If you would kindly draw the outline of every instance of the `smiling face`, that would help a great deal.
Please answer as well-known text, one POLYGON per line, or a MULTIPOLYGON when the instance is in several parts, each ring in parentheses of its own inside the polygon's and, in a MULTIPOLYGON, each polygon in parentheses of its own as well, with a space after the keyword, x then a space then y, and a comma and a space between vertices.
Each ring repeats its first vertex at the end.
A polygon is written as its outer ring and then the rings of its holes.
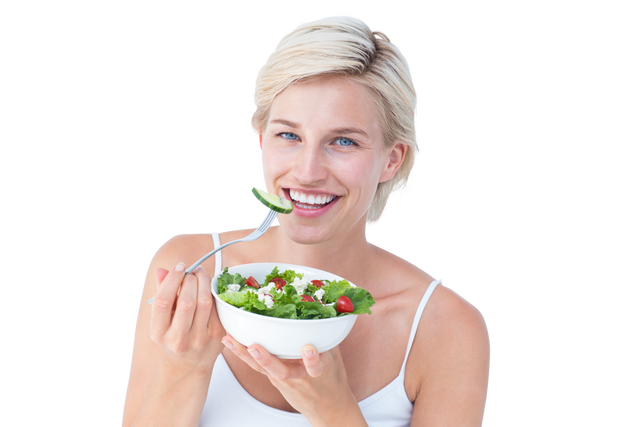
POLYGON ((261 133, 264 173, 268 191, 292 200, 294 207, 292 214, 279 216, 279 221, 289 238, 299 243, 308 244, 326 241, 339 234, 343 235, 364 230, 367 211, 373 198, 378 184, 391 178, 402 161, 404 150, 401 144, 385 149, 373 95, 364 85, 348 78, 323 77, 289 87, 276 97, 272 104, 266 128, 261 133))

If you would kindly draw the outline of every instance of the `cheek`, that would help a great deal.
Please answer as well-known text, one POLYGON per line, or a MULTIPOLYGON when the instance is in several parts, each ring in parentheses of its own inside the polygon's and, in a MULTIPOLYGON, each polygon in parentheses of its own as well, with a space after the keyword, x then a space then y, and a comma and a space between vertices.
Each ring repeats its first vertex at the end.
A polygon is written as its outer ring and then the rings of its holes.
MULTIPOLYGON (((262 150, 262 164, 264 177, 268 187, 273 179, 275 179, 285 173, 285 166, 289 163, 283 158, 282 153, 279 153, 275 150, 271 149, 265 144, 262 150)), ((268 191, 272 192, 273 188, 268 188, 268 191)))
POLYGON ((368 198, 369 196, 372 198, 376 190, 380 173, 378 166, 369 158, 365 159, 364 158, 357 161, 353 161, 341 168, 340 167, 343 183, 350 188, 360 188, 363 194, 368 198))

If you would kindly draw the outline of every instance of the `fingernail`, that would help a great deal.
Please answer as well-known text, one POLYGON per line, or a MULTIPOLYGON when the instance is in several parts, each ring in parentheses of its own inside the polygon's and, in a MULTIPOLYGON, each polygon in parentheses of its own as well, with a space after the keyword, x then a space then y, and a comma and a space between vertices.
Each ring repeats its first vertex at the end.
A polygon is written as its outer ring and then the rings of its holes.
POLYGON ((179 272, 184 271, 185 267, 185 265, 182 261, 175 266, 174 270, 179 272))
POLYGON ((194 272, 194 273, 199 271, 203 271, 205 269, 200 265, 196 267, 192 272, 194 272))
POLYGON ((304 356, 308 358, 312 357, 313 355, 313 351, 309 349, 305 349, 304 352, 304 356))
POLYGON ((232 349, 234 348, 233 342, 232 344, 230 341, 222 340, 222 342, 227 348, 232 349))
POLYGON ((260 354, 258 350, 254 348, 248 348, 248 352, 255 358, 261 357, 260 356, 260 354))

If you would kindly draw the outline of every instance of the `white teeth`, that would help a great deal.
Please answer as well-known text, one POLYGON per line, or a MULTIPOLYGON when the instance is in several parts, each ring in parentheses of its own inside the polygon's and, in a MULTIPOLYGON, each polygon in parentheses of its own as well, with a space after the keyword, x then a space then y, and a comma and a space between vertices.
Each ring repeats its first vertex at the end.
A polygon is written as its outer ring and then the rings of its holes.
POLYGON ((289 192, 292 200, 300 203, 315 205, 323 205, 332 201, 336 196, 330 195, 308 195, 293 190, 289 192))

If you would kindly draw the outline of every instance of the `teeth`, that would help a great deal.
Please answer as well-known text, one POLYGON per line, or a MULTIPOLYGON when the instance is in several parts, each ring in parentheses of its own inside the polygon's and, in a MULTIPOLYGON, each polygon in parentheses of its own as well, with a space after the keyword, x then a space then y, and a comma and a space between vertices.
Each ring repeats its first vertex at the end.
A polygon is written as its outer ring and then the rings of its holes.
POLYGON ((323 205, 331 201, 336 197, 332 195, 309 195, 292 190, 290 194, 292 200, 301 203, 314 205, 323 205))

